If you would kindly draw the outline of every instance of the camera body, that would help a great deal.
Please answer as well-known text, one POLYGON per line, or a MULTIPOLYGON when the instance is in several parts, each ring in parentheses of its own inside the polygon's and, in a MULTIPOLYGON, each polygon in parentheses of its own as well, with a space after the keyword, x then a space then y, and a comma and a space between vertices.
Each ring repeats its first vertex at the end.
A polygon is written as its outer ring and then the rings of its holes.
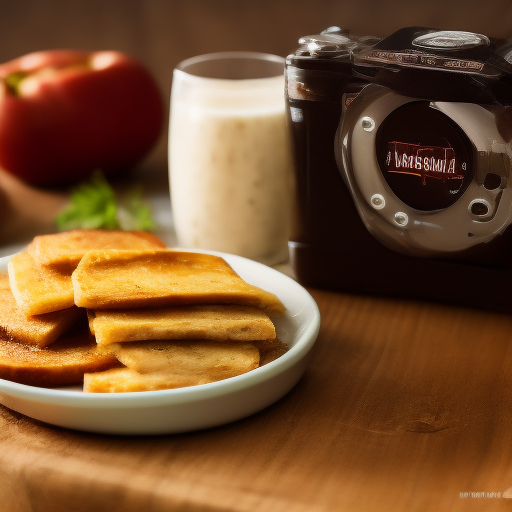
POLYGON ((289 246, 292 266, 299 281, 308 286, 358 293, 400 296, 460 304, 512 313, 512 170, 512 44, 479 34, 414 27, 404 28, 383 39, 351 36, 335 26, 317 35, 300 38, 300 48, 286 59, 287 111, 294 157, 296 185, 296 211, 289 246))

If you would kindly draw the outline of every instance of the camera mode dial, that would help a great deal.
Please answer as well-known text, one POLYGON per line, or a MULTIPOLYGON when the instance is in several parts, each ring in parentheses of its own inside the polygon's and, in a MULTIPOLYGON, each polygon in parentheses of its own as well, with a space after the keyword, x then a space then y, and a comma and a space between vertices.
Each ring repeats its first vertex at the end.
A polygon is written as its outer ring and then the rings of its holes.
POLYGON ((477 46, 490 44, 489 38, 485 35, 461 31, 434 31, 417 37, 411 42, 415 46, 431 49, 446 50, 452 49, 456 50, 472 48, 477 46))
POLYGON ((344 30, 338 27, 333 26, 316 35, 310 35, 302 37, 298 41, 301 46, 299 54, 307 54, 313 57, 322 57, 326 58, 335 57, 350 56, 372 46, 377 43, 380 39, 372 36, 355 37, 350 35, 348 30, 344 30))

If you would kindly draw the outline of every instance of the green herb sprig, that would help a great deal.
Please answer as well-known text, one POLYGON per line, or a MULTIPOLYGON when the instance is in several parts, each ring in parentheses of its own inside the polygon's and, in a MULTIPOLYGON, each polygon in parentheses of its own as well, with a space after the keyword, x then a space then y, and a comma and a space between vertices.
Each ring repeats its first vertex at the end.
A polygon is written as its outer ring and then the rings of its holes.
POLYGON ((124 201, 118 199, 115 192, 106 179, 101 171, 96 171, 88 182, 81 183, 71 192, 69 205, 60 212, 56 219, 56 224, 59 230, 82 229, 117 229, 151 231, 155 229, 156 225, 150 207, 142 199, 143 192, 141 187, 136 186, 129 190, 124 201))

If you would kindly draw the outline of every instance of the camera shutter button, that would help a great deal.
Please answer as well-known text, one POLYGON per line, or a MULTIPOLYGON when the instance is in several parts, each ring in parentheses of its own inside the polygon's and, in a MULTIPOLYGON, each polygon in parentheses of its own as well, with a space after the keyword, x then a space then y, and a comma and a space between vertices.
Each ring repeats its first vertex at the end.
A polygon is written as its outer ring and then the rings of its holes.
POLYGON ((335 33, 323 33, 318 35, 313 35, 301 37, 299 40, 299 44, 303 45, 311 55, 325 55, 332 54, 337 56, 351 53, 357 45, 352 39, 341 34, 335 33))

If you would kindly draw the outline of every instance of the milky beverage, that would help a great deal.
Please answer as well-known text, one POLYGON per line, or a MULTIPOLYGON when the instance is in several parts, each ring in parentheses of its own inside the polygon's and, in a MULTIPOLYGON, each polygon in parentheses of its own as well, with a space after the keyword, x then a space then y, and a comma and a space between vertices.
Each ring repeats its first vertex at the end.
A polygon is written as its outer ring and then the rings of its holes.
POLYGON ((287 245, 289 233, 292 171, 289 141, 284 116, 284 76, 254 80, 216 80, 186 76, 199 84, 172 84, 169 158, 172 207, 179 245, 185 247, 203 248, 237 254, 270 264, 286 260, 288 253, 287 245))

